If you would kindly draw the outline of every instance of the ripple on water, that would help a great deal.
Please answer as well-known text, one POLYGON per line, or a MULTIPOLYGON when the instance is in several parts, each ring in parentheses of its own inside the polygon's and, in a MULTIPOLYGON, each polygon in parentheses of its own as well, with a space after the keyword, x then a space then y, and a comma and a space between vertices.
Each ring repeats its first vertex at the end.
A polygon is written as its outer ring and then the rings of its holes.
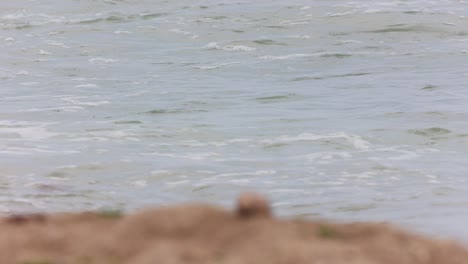
POLYGON ((361 150, 370 149, 371 143, 356 135, 350 135, 343 132, 338 133, 322 134, 305 133, 295 136, 281 136, 276 138, 270 139, 264 139, 259 142, 267 147, 273 145, 282 144, 286 144, 288 145, 292 143, 307 142, 307 141, 314 142, 318 142, 324 144, 329 144, 331 145, 336 144, 342 146, 349 146, 356 149, 363 149, 361 150), (345 145, 342 144, 345 143, 345 145))
POLYGON ((302 98, 302 97, 296 94, 288 94, 284 95, 276 95, 259 97, 255 98, 255 100, 261 103, 267 104, 270 103, 279 103, 284 102, 297 100, 302 98))
POLYGON ((318 80, 322 80, 334 78, 339 78, 356 77, 368 75, 372 74, 373 73, 365 72, 358 72, 354 73, 351 73, 334 75, 320 76, 307 76, 294 78, 289 81, 295 82, 299 81, 318 80))
POLYGON ((271 45, 282 46, 286 46, 287 44, 288 43, 279 42, 274 40, 268 39, 261 39, 257 40, 254 40, 253 43, 261 45, 271 45))
POLYGON ((432 137, 448 135, 449 134, 453 132, 449 130, 444 128, 436 127, 430 127, 432 128, 418 129, 412 129, 408 130, 408 133, 426 137, 432 137))

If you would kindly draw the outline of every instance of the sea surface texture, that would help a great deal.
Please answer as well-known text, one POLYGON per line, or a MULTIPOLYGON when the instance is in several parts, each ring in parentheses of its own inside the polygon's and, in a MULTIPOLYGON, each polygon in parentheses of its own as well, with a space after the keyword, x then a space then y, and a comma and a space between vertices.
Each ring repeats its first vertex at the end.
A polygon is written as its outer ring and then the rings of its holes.
POLYGON ((1 2, 0 11, 0 213, 73 211, 118 208, 125 210, 184 202, 206 202, 230 207, 235 196, 241 191, 258 190, 271 199, 276 213, 281 216, 357 221, 390 222, 422 232, 468 241, 468 43, 468 2, 451 0, 423 1, 390 1, 248 0, 165 1, 143 0, 18 0, 1 2))

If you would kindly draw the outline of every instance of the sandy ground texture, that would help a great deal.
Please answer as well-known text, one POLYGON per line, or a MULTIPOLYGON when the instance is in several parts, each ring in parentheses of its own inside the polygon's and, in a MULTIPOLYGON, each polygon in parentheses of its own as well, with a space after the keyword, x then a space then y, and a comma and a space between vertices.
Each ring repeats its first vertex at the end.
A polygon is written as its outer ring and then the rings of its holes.
POLYGON ((215 264, 238 264, 242 263, 257 264, 289 263, 294 264, 369 264, 373 263, 392 264, 468 264, 468 250, 452 242, 433 240, 403 232, 387 225, 366 223, 342 224, 314 221, 276 219, 270 215, 268 203, 260 196, 253 194, 244 194, 239 199, 235 213, 218 208, 202 205, 187 205, 147 210, 127 215, 114 211, 91 213, 10 216, 0 220, 0 264, 118 264, 122 263, 141 264, 165 263, 170 264, 186 263, 215 264))

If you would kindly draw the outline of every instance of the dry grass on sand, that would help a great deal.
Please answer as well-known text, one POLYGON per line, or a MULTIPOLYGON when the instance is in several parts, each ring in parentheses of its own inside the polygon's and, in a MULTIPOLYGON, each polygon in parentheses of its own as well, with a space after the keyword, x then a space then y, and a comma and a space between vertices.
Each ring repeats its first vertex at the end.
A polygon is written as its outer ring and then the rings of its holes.
POLYGON ((268 203, 260 196, 253 194, 246 194, 239 198, 237 212, 229 212, 222 209, 203 205, 188 205, 148 210, 128 215, 123 215, 116 211, 90 213, 14 216, 0 219, 0 264, 149 264, 160 263, 175 264, 179 263, 228 264, 271 264, 280 263, 303 264, 444 264, 468 264, 468 251, 455 243, 429 239, 403 232, 387 225, 370 223, 344 224, 295 220, 281 220, 273 218, 270 214, 268 203))

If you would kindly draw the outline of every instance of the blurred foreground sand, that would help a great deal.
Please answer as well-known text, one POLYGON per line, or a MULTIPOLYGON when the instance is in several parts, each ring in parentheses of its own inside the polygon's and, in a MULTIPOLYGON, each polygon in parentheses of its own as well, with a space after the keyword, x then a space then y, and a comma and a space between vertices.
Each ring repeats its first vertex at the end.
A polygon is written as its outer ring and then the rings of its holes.
POLYGON ((204 205, 188 205, 151 209, 128 215, 123 215, 118 212, 108 212, 42 215, 12 216, 0 219, 0 264, 123 264, 184 263, 217 264, 221 263, 238 264, 242 263, 261 264, 288 263, 295 264, 369 264, 373 263, 392 264, 468 264, 468 250, 452 242, 433 240, 404 232, 387 225, 368 223, 337 224, 320 221, 286 220, 275 219, 271 216, 268 204, 261 196, 254 194, 245 194, 239 198, 238 207, 235 212, 204 205))

